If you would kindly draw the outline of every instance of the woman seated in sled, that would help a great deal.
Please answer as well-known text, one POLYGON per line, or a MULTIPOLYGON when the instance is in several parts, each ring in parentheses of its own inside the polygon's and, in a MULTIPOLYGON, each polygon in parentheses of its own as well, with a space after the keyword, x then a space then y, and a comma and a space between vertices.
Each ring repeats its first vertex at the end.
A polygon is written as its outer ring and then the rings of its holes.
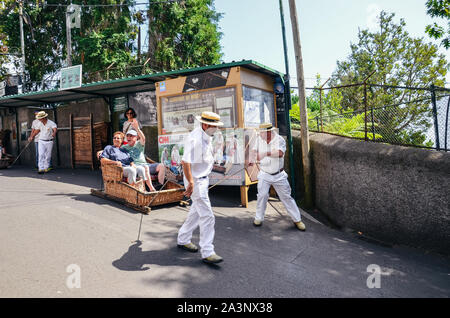
POLYGON ((135 165, 134 161, 127 150, 121 148, 124 140, 124 136, 123 132, 118 131, 113 134, 113 145, 106 146, 102 153, 101 153, 99 157, 102 165, 114 165, 123 168, 123 174, 127 179, 128 184, 135 186, 137 176, 146 179, 145 173, 145 169, 143 167, 135 165))

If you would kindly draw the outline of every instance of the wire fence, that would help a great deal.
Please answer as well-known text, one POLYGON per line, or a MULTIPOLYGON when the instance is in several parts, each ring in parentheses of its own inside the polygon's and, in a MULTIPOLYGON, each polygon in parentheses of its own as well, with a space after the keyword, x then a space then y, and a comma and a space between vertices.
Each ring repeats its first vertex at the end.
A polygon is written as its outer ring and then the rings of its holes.
MULTIPOLYGON (((450 89, 437 87, 421 88, 390 86, 362 83, 353 85, 325 88, 310 88, 314 92, 307 98, 308 108, 308 130, 314 132, 323 132, 368 141, 449 151, 450 147, 449 109, 450 105, 450 89)), ((294 106, 291 112, 291 128, 300 129, 299 113, 294 106)))

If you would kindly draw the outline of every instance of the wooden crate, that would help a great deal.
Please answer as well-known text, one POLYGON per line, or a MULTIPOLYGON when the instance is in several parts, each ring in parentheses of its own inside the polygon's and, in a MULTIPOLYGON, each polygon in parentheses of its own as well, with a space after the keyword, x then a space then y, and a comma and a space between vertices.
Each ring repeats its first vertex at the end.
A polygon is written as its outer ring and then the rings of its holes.
POLYGON ((93 123, 93 113, 88 117, 74 117, 70 113, 70 130, 71 152, 71 164, 73 169, 77 165, 89 165, 93 169, 98 163, 96 156, 97 151, 103 150, 107 143, 107 138, 108 124, 104 122, 93 123), (81 121, 88 121, 88 124, 84 123, 81 127, 75 127, 73 122, 79 122, 81 121))

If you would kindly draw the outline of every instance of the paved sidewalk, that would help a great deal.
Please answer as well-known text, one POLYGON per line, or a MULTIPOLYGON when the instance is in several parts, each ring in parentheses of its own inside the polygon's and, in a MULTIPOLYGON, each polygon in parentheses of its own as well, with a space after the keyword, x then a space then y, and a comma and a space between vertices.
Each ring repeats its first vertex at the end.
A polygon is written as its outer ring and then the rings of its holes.
MULTIPOLYGON (((294 228, 281 203, 271 199, 263 226, 258 228, 252 226, 256 202, 255 188, 250 190, 250 204, 248 208, 239 207, 239 188, 217 187, 212 191, 211 196, 216 217, 216 231, 215 242, 216 252, 225 259, 219 266, 210 266, 202 263, 199 254, 186 253, 176 247, 177 232, 186 217, 186 209, 174 204, 154 209, 143 218, 140 242, 136 242, 142 214, 118 204, 90 195, 90 189, 101 187, 100 171, 60 169, 41 176, 27 167, 17 166, 0 171, 0 297, 215 297, 259 297, 450 297, 450 258, 407 247, 385 246, 361 239, 357 234, 338 231, 316 221, 313 213, 302 215, 308 231, 302 233, 294 228), (367 269, 373 263, 381 268, 380 288, 368 288, 367 283, 375 283, 367 269), (80 288, 70 288, 76 273, 80 270, 80 288)), ((198 230, 194 236, 194 242, 198 244, 198 230)))

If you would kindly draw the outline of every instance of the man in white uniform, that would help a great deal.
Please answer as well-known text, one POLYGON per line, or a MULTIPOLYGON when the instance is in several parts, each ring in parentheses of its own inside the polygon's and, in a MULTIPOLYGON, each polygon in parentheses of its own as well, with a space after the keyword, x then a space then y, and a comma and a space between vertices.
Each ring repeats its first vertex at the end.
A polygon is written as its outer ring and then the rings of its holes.
POLYGON ((179 247, 190 252, 197 252, 198 248, 191 241, 193 231, 199 226, 200 228, 200 245, 202 260, 206 263, 214 264, 223 261, 223 258, 219 256, 215 253, 213 243, 215 231, 214 229, 215 219, 211 206, 208 193, 209 180, 208 176, 212 170, 214 161, 211 140, 218 127, 224 125, 220 121, 220 116, 212 112, 203 112, 201 116, 196 116, 196 118, 202 125, 194 129, 187 137, 185 141, 182 162, 184 174, 184 182, 186 189, 184 194, 188 197, 192 195, 192 204, 190 210, 186 219, 179 231, 177 241, 179 247))
POLYGON ((301 220, 301 215, 299 209, 291 195, 291 188, 288 181, 288 176, 284 169, 284 156, 286 149, 286 144, 284 139, 273 130, 272 124, 268 123, 259 125, 260 131, 260 135, 251 151, 251 158, 255 158, 259 163, 260 171, 258 175, 257 198, 257 209, 254 224, 256 226, 261 226, 264 219, 269 194, 270 186, 273 186, 293 221, 296 228, 302 231, 306 229, 305 225, 301 220))
MULTIPOLYGON (((38 145, 39 138, 39 134, 36 134, 34 138, 35 148, 35 153, 36 157, 35 159, 36 165, 36 169, 38 169, 39 158, 38 145)), ((36 130, 40 123, 41 122, 37 119, 36 119, 34 120, 33 120, 31 128, 32 129, 31 134, 33 134, 34 130, 36 130)), ((40 111, 35 111, 34 113, 35 117, 39 112, 40 111)))
POLYGON ((53 143, 53 139, 56 135, 57 129, 57 125, 52 121, 47 118, 48 114, 44 111, 40 111, 36 116, 36 117, 40 122, 31 134, 28 140, 30 143, 38 133, 39 135, 38 150, 39 154, 38 173, 42 174, 42 173, 50 171, 50 162, 52 151, 53 143))

